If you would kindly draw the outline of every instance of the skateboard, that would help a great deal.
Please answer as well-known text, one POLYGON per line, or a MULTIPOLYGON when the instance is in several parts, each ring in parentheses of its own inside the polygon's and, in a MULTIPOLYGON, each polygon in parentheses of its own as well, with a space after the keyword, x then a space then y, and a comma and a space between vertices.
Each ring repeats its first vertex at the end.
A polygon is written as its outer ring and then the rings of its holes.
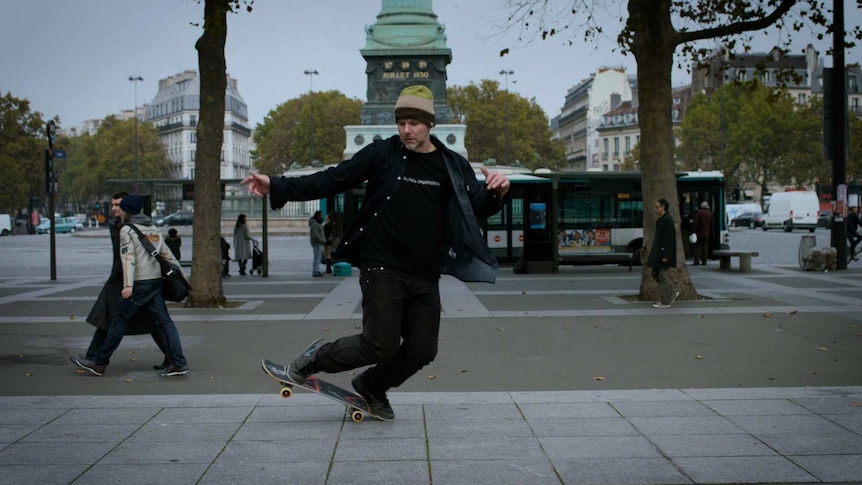
POLYGON ((293 395, 293 387, 297 386, 308 391, 319 394, 346 405, 350 410, 351 420, 357 423, 362 422, 367 415, 380 420, 384 420, 373 413, 366 402, 361 396, 314 376, 309 377, 303 383, 293 382, 288 375, 287 366, 281 365, 264 358, 261 362, 262 370, 282 385, 281 396, 287 399, 293 395))

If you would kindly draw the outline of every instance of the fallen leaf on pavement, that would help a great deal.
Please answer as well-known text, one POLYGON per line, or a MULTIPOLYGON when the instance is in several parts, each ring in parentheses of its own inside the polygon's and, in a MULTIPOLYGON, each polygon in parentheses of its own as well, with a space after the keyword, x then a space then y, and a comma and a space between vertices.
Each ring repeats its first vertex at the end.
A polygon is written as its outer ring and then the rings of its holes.
POLYGON ((605 381, 606 379, 606 378, 601 376, 597 376, 592 379, 595 381, 605 381))

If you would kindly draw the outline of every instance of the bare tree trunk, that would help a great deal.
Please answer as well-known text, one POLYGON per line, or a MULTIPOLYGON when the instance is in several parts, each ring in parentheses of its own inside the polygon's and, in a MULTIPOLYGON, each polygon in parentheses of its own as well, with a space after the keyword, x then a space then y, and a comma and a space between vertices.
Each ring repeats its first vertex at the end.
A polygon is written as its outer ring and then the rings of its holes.
MULTIPOLYGON (((698 297, 687 270, 680 230, 680 212, 676 181, 671 112, 672 108, 672 71, 675 46, 675 32, 670 21, 671 0, 629 0, 629 26, 633 33, 632 51, 637 63, 639 102, 638 115, 641 132, 640 153, 643 193, 644 219, 644 251, 641 259, 645 262, 654 241, 656 216, 652 209, 655 201, 664 197, 670 204, 670 212, 676 229, 677 265, 668 272, 680 293, 680 299, 694 299, 698 297)), ((658 286, 651 276, 651 269, 644 264, 639 295, 640 300, 658 300, 658 286)))
POLYGON ((221 200, 220 177, 221 156, 224 134, 225 97, 226 89, 226 64, 224 52, 227 34, 227 15, 230 10, 231 0, 205 0, 204 31, 195 46, 198 52, 200 79, 200 115, 197 127, 197 148, 195 160, 194 192, 195 206, 192 276, 191 283, 193 289, 187 305, 194 307, 213 307, 225 303, 222 281, 222 268, 220 242, 221 232, 221 200))

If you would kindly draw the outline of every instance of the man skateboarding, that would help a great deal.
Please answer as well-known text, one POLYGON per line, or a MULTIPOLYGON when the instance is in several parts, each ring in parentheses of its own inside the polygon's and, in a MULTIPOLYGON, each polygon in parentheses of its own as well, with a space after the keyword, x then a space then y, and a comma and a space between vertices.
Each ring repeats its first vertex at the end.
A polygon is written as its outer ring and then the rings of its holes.
POLYGON ((288 370, 291 380, 299 382, 318 372, 336 373, 368 365, 375 365, 352 380, 353 387, 368 403, 372 411, 382 419, 394 419, 394 412, 385 394, 389 389, 400 385, 436 357, 441 307, 438 281, 441 274, 450 274, 464 281, 495 282, 497 263, 480 232, 476 217, 488 217, 498 212, 505 201, 510 183, 503 174, 482 169, 486 179, 484 184, 479 183, 468 161, 448 148, 429 132, 435 124, 433 96, 426 86, 409 86, 401 92, 395 106, 398 136, 372 142, 350 159, 326 170, 302 177, 269 177, 253 173, 242 181, 254 195, 270 194, 272 210, 280 208, 288 201, 318 199, 340 193, 366 182, 366 194, 361 209, 336 249, 336 258, 344 259, 360 269, 363 315, 363 332, 328 343, 314 342, 290 364, 288 370))

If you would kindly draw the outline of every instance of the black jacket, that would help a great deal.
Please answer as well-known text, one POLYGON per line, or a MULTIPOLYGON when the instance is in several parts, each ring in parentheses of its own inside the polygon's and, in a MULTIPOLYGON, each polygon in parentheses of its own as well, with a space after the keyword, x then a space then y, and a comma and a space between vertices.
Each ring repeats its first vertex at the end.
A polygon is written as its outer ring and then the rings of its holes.
MULTIPOLYGON (((302 177, 270 177, 271 208, 278 209, 288 201, 311 200, 331 196, 353 188, 367 181, 366 196, 361 208, 339 243, 335 257, 346 259, 354 265, 359 265, 359 243, 366 230, 374 225, 379 213, 386 208, 392 195, 396 193, 406 169, 407 151, 397 135, 385 140, 378 140, 365 147, 348 160, 322 171, 302 177)), ((433 135, 430 140, 442 154, 453 186, 454 196, 448 206, 447 215, 449 247, 442 250, 438 260, 439 273, 452 275, 463 281, 495 282, 497 270, 497 262, 480 231, 476 217, 488 217, 498 212, 505 201, 497 199, 495 192, 489 191, 476 179, 474 171, 467 160, 449 149, 433 135)))
POLYGON ((676 266, 676 233, 672 217, 666 212, 656 220, 656 229, 652 245, 647 262, 647 265, 654 268, 671 268, 676 266), (662 262, 662 258, 667 258, 667 262, 662 262))

